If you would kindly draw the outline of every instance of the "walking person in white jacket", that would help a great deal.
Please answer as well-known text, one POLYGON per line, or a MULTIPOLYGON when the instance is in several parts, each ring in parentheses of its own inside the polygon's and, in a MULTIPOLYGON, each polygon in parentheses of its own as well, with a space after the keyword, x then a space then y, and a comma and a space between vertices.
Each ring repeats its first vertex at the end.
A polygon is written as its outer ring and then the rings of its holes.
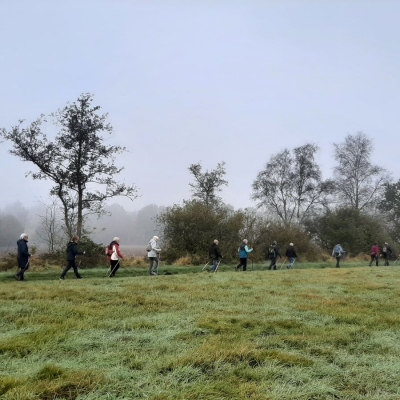
POLYGON ((149 262, 149 267, 148 271, 149 275, 158 275, 159 259, 159 254, 161 251, 157 244, 159 238, 158 236, 154 236, 150 241, 148 247, 147 247, 149 262), (155 263, 155 267, 153 268, 154 263, 155 263))

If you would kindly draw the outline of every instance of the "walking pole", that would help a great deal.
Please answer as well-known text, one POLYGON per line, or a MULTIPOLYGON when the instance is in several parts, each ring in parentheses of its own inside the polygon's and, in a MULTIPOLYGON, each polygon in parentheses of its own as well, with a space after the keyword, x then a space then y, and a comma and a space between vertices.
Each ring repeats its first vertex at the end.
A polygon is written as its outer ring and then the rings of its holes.
POLYGON ((397 259, 396 259, 392 265, 393 265, 393 267, 400 258, 400 254, 397 259))
POLYGON ((219 261, 215 270, 214 273, 216 273, 220 264, 220 261, 219 261))
MULTIPOLYGON (((119 259, 117 263, 118 264, 116 264, 108 276, 108 277, 112 277, 111 276, 119 264, 119 259)), ((110 268, 111 270, 111 267, 110 268)))
POLYGON ((283 269, 282 268, 286 260, 286 256, 285 258, 281 265, 279 269, 283 269))
POLYGON ((202 271, 207 267, 210 262, 209 260, 207 263, 207 265, 206 263, 202 269, 202 271))

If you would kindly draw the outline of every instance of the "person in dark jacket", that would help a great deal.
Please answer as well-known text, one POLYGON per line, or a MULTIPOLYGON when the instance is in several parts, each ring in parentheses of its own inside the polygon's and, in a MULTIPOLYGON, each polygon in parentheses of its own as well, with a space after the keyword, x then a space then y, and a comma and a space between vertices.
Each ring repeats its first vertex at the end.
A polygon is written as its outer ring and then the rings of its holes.
POLYGON ((209 256, 212 261, 213 266, 207 270, 210 271, 215 271, 217 268, 219 260, 219 258, 223 258, 220 252, 219 247, 219 241, 216 239, 215 239, 209 248, 209 256))
POLYGON ((77 244, 79 240, 79 237, 75 236, 73 236, 67 246, 66 252, 67 260, 67 265, 62 272, 62 273, 59 279, 64 281, 65 276, 69 269, 73 268, 74 272, 75 275, 77 279, 81 279, 82 278, 78 271, 75 260, 76 256, 77 255, 81 255, 85 254, 85 251, 81 252, 78 251, 78 246, 77 244))
POLYGON ((246 271, 247 269, 247 264, 248 254, 253 251, 253 248, 249 249, 247 245, 248 244, 248 240, 246 239, 244 239, 242 243, 239 247, 238 250, 239 254, 240 262, 235 268, 236 272, 237 270, 238 272, 243 265, 243 271, 246 271))
POLYGON ((372 266, 372 264, 375 260, 376 266, 379 266, 379 259, 380 251, 379 247, 376 242, 375 244, 371 246, 370 252, 371 262, 370 260, 369 266, 372 266))
POLYGON ((275 242, 274 240, 272 244, 269 248, 268 253, 268 259, 270 260, 270 264, 268 270, 276 270, 276 263, 277 257, 281 258, 277 244, 276 240, 275 242))
POLYGON ((286 267, 289 269, 292 269, 294 264, 297 257, 296 251, 295 251, 293 243, 290 243, 288 248, 287 249, 285 254, 288 259, 289 263, 290 264, 286 267))
POLYGON ((15 275, 15 279, 20 281, 24 281, 24 274, 27 270, 29 267, 29 260, 31 256, 31 253, 29 253, 28 244, 28 236, 26 233, 22 233, 24 234, 21 234, 20 238, 17 242, 18 250, 17 258, 19 271, 15 275))
POLYGON ((392 254, 392 250, 390 246, 389 246, 387 242, 386 241, 382 248, 382 253, 385 260, 385 266, 389 266, 389 260, 392 254))

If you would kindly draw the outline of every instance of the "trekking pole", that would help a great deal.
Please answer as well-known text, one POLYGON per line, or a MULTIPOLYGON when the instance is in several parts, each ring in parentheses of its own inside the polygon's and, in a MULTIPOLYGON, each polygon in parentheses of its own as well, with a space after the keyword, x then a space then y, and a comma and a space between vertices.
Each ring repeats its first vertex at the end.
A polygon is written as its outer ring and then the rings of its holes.
POLYGON ((400 258, 400 254, 397 259, 396 259, 392 265, 393 265, 393 267, 400 258))
POLYGON ((209 260, 207 263, 207 265, 206 263, 202 269, 202 271, 207 267, 210 262, 209 260))
POLYGON ((214 272, 215 273, 216 273, 220 264, 220 261, 219 261, 214 272))
POLYGON ((282 268, 286 260, 286 256, 285 258, 281 265, 279 269, 283 269, 282 268))
MULTIPOLYGON (((117 263, 109 274, 108 277, 112 277, 111 276, 116 269, 119 264, 119 259, 117 263)), ((111 271, 111 266, 110 269, 111 271)))

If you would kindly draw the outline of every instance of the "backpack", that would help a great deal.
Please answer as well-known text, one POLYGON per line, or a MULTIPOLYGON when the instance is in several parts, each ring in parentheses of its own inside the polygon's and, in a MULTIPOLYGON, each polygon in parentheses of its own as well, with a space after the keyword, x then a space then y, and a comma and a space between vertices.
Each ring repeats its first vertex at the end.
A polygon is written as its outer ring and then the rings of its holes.
POLYGON ((146 248, 147 253, 148 252, 152 251, 152 247, 150 242, 149 242, 146 248))
POLYGON ((271 258, 275 258, 276 255, 275 250, 275 249, 272 245, 269 249, 268 253, 269 255, 270 260, 271 258))
POLYGON ((109 246, 106 246, 105 248, 105 252, 106 256, 111 256, 113 252, 112 249, 110 251, 109 246))
POLYGON ((385 253, 387 252, 387 248, 385 245, 382 249, 382 252, 385 253))

